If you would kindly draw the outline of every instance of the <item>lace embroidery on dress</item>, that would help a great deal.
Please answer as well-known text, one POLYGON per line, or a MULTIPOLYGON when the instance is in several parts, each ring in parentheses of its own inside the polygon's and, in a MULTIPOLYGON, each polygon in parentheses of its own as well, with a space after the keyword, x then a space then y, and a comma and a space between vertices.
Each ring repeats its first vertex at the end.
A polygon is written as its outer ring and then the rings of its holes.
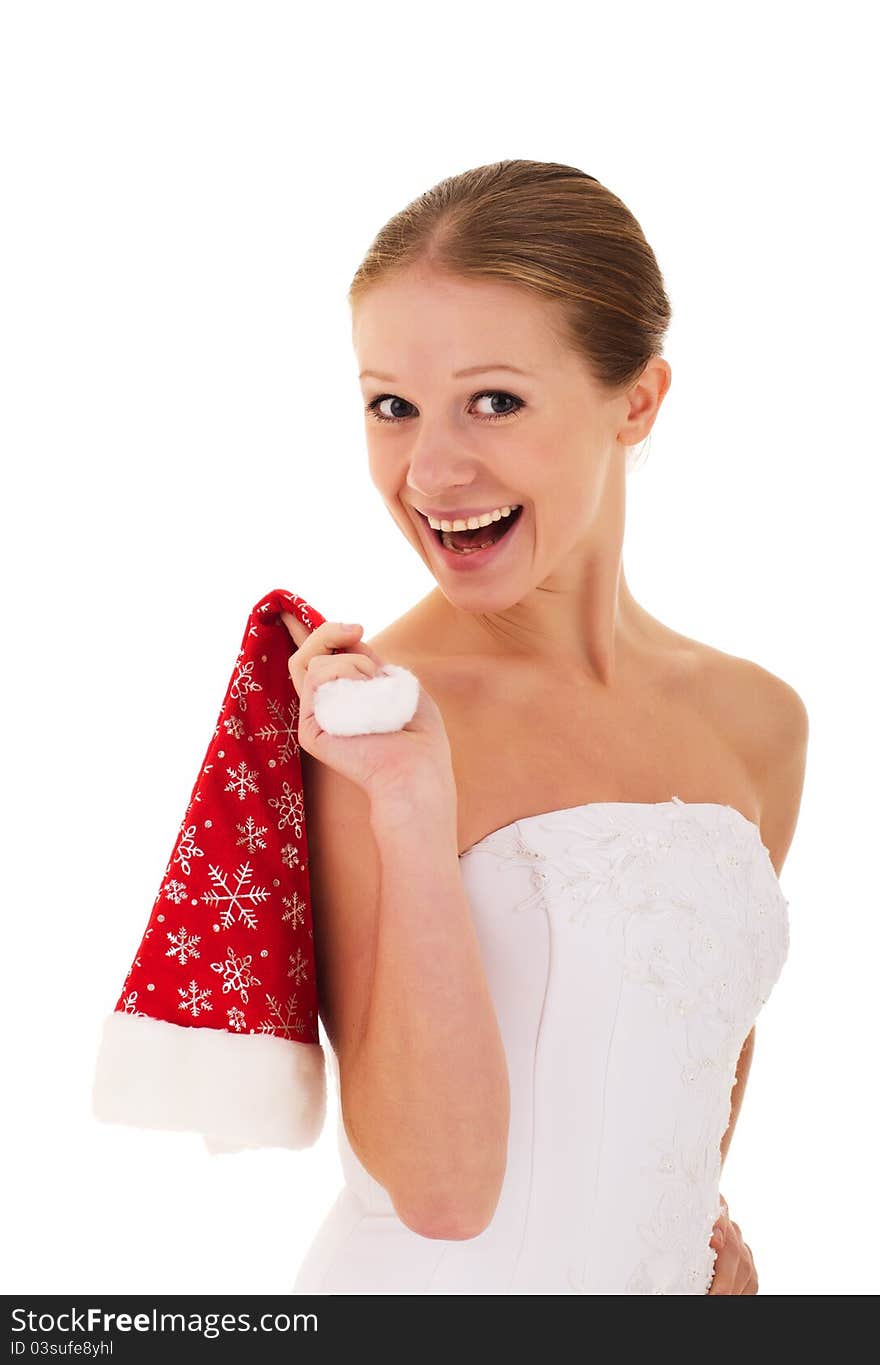
MULTIPOLYGON (((741 1047, 781 971, 789 949, 788 905, 757 827, 731 806, 673 801, 650 806, 652 820, 645 822, 646 804, 600 803, 523 819, 490 835, 468 851, 529 868, 530 892, 510 907, 517 915, 541 908, 574 926, 599 924, 620 958, 625 983, 651 995, 667 1054, 675 1060, 683 1102, 672 1110, 687 1117, 651 1143, 656 1155, 651 1184, 660 1193, 637 1227, 643 1250, 627 1281, 626 1293, 706 1293, 712 1282, 716 1253, 708 1241, 720 1210, 720 1144, 729 1122, 732 1090, 741 1047), (549 852, 541 851, 542 835, 549 835, 549 852)), ((591 1293, 584 1271, 569 1269, 570 1292, 591 1293)))

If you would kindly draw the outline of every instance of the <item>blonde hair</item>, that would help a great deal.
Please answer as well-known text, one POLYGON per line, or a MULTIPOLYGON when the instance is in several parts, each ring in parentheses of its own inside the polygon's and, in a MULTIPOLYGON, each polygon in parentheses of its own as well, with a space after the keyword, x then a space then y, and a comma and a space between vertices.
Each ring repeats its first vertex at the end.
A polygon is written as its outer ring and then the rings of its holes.
MULTIPOLYGON (((378 231, 352 280, 347 296, 351 309, 373 284, 418 263, 457 277, 501 280, 555 301, 559 339, 582 357, 597 382, 613 392, 624 390, 636 381, 652 356, 661 353, 672 314, 659 265, 635 217, 621 200, 592 176, 575 167, 551 162, 505 159, 449 176, 418 196, 395 215, 378 231)), ((635 464, 632 447, 627 451, 627 473, 635 464)))

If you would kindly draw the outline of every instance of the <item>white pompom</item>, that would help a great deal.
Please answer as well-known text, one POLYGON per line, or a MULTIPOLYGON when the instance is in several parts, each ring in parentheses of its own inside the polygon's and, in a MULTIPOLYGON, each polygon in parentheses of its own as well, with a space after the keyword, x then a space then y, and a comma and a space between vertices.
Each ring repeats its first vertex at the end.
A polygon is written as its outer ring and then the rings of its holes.
POLYGON ((314 693, 314 715, 320 728, 329 734, 346 736, 397 731, 411 720, 417 709, 419 696, 419 680, 409 669, 387 663, 374 678, 337 678, 321 684, 314 693))

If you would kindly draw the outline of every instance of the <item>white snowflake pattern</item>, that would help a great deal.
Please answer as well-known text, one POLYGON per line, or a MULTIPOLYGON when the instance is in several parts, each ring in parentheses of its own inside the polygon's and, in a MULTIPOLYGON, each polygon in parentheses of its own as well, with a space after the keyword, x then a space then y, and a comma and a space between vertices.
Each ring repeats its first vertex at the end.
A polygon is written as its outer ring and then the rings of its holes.
POLYGON ((288 868, 300 867, 299 851, 297 845, 290 843, 286 843, 281 850, 282 863, 288 868))
POLYGON ((236 1032, 240 1032, 244 1030, 246 1026, 246 1019, 242 1010, 238 1006, 234 1006, 227 1010, 227 1016, 229 1023, 229 1028, 236 1032))
POLYGON ((227 792, 236 792, 240 800, 244 800, 249 793, 258 793, 257 771, 249 769, 247 764, 243 759, 238 765, 237 769, 227 768, 227 773, 232 780, 222 789, 227 792))
POLYGON ((185 884, 175 879, 173 879, 164 886, 162 894, 169 900, 175 904, 180 904, 187 896, 187 889, 185 884))
POLYGON ((191 876, 191 859, 204 856, 204 851, 195 844, 196 825, 192 824, 184 829, 182 825, 174 860, 180 865, 184 875, 191 876))
POLYGON ((239 708, 242 713, 246 711, 249 695, 253 692, 262 691, 262 686, 252 676, 255 661, 251 660, 245 663, 237 665, 238 671, 230 686, 230 695, 233 699, 238 701, 239 708))
POLYGON ((124 1013, 133 1015, 137 1017, 146 1017, 143 1013, 136 1008, 136 1004, 138 993, 136 989, 123 998, 124 1013))
POLYGON ((283 784, 281 796, 269 799, 268 804, 279 812, 278 830, 282 830, 291 824, 298 839, 302 837, 303 803, 303 794, 301 790, 294 790, 285 780, 283 784))
POLYGON ((248 862, 243 862, 234 873, 227 873, 217 865, 209 865, 209 874, 216 888, 202 894, 203 901, 216 907, 225 902, 219 916, 223 927, 227 930, 237 917, 250 928, 256 929, 258 921, 251 907, 265 902, 271 893, 266 889, 249 885, 253 876, 253 870, 248 862), (229 879, 236 879, 232 886, 229 879))
POLYGON ((302 1033, 305 1028, 305 1022, 296 1015, 297 999, 295 994, 290 996, 283 1007, 273 996, 266 995, 266 1003, 269 1010, 270 1018, 275 1022, 263 1021, 260 1026, 261 1033, 274 1035, 279 1032, 286 1038, 291 1038, 294 1033, 302 1033))
POLYGON ((172 945, 166 952, 166 956, 175 956, 181 965, 185 965, 189 957, 198 958, 200 954, 198 950, 194 945, 200 942, 200 935, 189 935, 184 926, 181 926, 177 934, 167 931, 167 936, 172 945))
POLYGON ((262 836, 267 833, 268 827, 258 827, 252 817, 248 817, 244 825, 237 824, 236 827, 243 837, 235 841, 237 846, 246 844, 248 852, 253 853, 258 849, 264 849, 268 846, 262 836))
POLYGON ((269 740, 281 739, 276 756, 277 762, 284 763, 299 752, 300 748, 296 735, 298 716, 298 706, 296 700, 291 700, 288 705, 288 714, 284 715, 284 710, 280 702, 271 698, 266 705, 277 724, 266 724, 255 732, 255 738, 269 740))
POLYGON ((244 723, 237 717, 233 716, 225 719, 223 723, 228 735, 237 740, 242 738, 245 731, 244 723))
POLYGON ((282 916, 282 922, 289 922, 295 930, 304 923, 304 914, 306 907, 306 903, 295 890, 291 896, 281 898, 286 909, 282 916))
POLYGON ((213 1007, 210 1001, 211 992, 210 988, 199 988, 197 982, 193 979, 186 990, 180 987, 178 989, 178 994, 182 997, 178 1008, 190 1011, 193 1017, 197 1017, 201 1011, 209 1012, 213 1007))
POLYGON ((226 961, 210 963, 212 970, 223 974, 222 993, 227 994, 233 990, 239 992, 242 1003, 248 1003, 250 986, 262 984, 259 978, 254 975, 250 965, 253 959, 253 954, 239 956, 228 945, 226 961))
POLYGON ((308 972, 307 970, 308 962, 298 947, 295 954, 290 954, 288 959, 291 965, 287 973, 288 977, 293 976, 298 986, 302 981, 308 979, 308 972))

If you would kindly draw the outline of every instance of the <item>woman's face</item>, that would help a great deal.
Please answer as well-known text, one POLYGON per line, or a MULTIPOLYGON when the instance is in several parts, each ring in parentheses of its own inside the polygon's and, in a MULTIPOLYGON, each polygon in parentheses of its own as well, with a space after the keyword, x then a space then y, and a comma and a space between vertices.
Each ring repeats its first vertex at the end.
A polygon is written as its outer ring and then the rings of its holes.
POLYGON ((449 602, 466 610, 499 611, 521 600, 530 590, 559 575, 559 587, 579 580, 603 533, 603 508, 619 510, 625 446, 639 442, 650 427, 643 402, 634 416, 630 395, 610 397, 591 377, 583 361, 554 336, 552 303, 505 283, 463 280, 418 267, 371 288, 355 306, 352 336, 360 372, 371 477, 395 522, 422 558, 449 602), (460 557, 445 549, 421 512, 463 518, 518 504, 523 510, 496 548, 460 557))

